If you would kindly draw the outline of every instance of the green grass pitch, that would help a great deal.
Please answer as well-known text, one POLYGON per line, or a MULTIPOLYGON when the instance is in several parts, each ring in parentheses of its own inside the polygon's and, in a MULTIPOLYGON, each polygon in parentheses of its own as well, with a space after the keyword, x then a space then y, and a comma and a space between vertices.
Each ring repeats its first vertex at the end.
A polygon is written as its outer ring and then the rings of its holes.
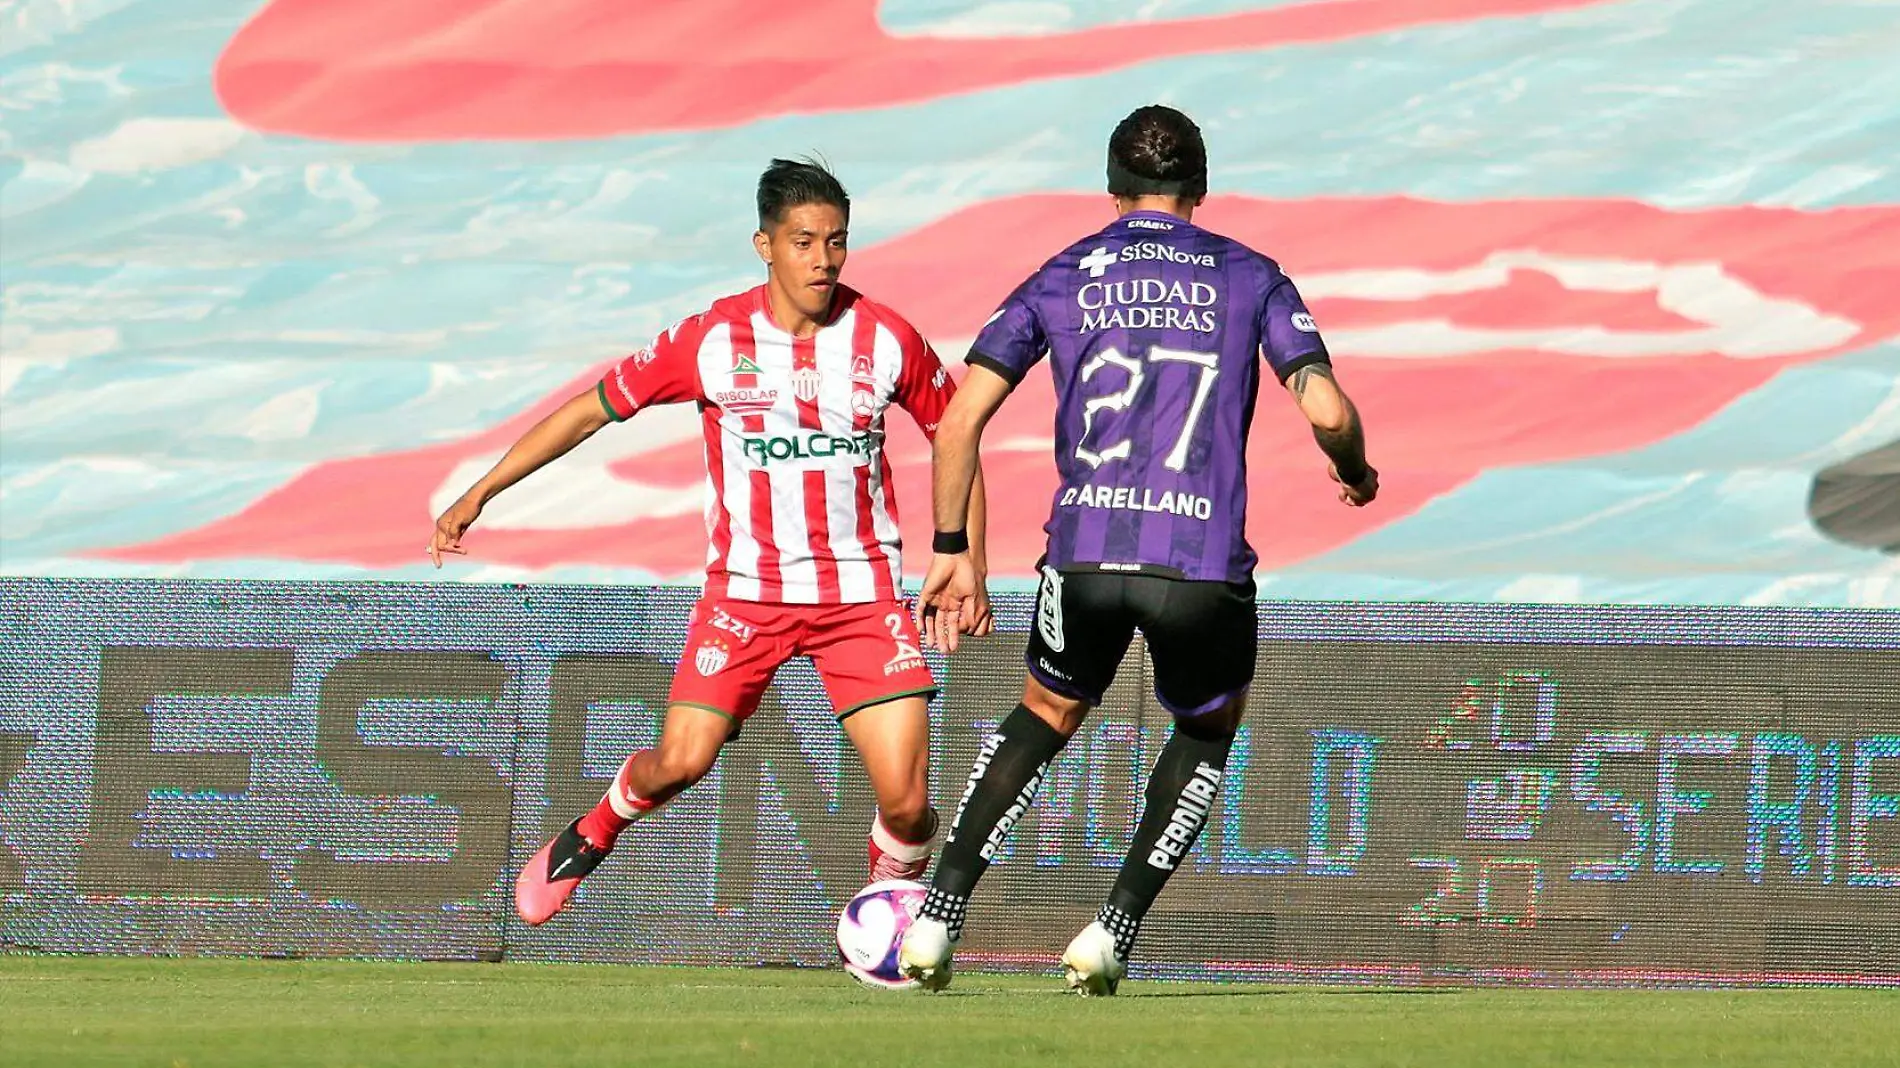
POLYGON ((853 1068, 997 1065, 1314 1068, 1478 1068, 1482 1066, 1760 1066, 1764 1068, 1893 1068, 1900 1063, 1900 991, 1812 989, 1723 991, 1373 990, 1128 982, 1117 999, 1085 1000, 1063 993, 1053 977, 960 975, 951 990, 937 995, 863 990, 838 971, 728 970, 513 964, 426 964, 0 956, 0 1066, 211 1068, 219 1066, 584 1066, 847 1065, 853 1068))

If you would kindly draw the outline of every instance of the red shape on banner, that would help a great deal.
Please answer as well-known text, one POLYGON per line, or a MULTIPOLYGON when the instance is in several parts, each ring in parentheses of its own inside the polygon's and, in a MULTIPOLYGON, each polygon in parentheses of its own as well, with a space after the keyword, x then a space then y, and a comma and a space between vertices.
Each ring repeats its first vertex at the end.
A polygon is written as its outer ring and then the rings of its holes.
POLYGON ((274 0, 236 34, 215 67, 215 90, 235 119, 263 131, 346 140, 565 139, 728 126, 778 116, 892 106, 1039 80, 1104 73, 1159 59, 1344 39, 1420 25, 1567 10, 1608 0, 1330 0, 1230 15, 1113 25, 1065 33, 975 39, 889 35, 877 21, 877 0, 802 0, 798 4, 735 0, 649 0, 639 3, 559 0, 274 0))
MULTIPOLYGON (((1398 519, 1488 468, 1559 461, 1640 447, 1693 426, 1786 367, 1900 334, 1900 243, 1900 209, 1883 207, 1811 212, 1757 207, 1675 212, 1625 200, 1443 204, 1396 197, 1283 201, 1215 196, 1195 220, 1274 255, 1306 293, 1369 429, 1372 459, 1384 476, 1381 499, 1363 511, 1338 505, 1307 426, 1276 386, 1264 384, 1250 452, 1250 536, 1268 569, 1302 561, 1398 519)), ((100 555, 144 562, 266 557, 388 566, 420 562, 432 521, 429 502, 465 488, 464 463, 498 454, 538 417, 597 379, 589 371, 517 418, 461 442, 321 464, 237 514, 185 533, 100 555)), ((1049 255, 1109 221, 1106 197, 1048 194, 982 204, 853 255, 848 281, 908 316, 953 359, 1005 294, 1049 255)), ((617 456, 602 466, 609 479, 636 479, 649 490, 573 489, 574 508, 477 526, 468 539, 474 561, 524 566, 601 565, 689 578, 704 566, 706 534, 691 490, 704 479, 696 432, 617 456), (694 500, 641 518, 601 519, 587 509, 612 510, 641 493, 694 500)), ((1053 397, 1046 370, 1027 377, 985 435, 986 469, 996 492, 990 539, 993 574, 1027 575, 1036 557, 1055 482, 1050 440, 1053 397)), ((929 453, 920 433, 897 425, 889 438, 911 569, 927 560, 929 453)), ((634 434, 650 412, 600 435, 634 434)), ((558 480, 566 458, 529 480, 558 480)))

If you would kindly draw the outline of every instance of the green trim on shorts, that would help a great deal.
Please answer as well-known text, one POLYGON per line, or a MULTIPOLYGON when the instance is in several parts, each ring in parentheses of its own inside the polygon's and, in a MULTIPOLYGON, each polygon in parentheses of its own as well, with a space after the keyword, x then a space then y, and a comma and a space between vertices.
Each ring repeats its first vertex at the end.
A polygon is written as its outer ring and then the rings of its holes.
POLYGON ((738 717, 733 713, 723 709, 706 704, 689 701, 669 701, 668 708, 677 707, 684 707, 707 711, 722 717, 735 724, 739 722, 738 717))
POLYGON ((840 722, 867 708, 913 696, 925 696, 926 700, 938 693, 940 688, 934 685, 926 687, 896 692, 861 702, 836 714, 835 719, 840 722))

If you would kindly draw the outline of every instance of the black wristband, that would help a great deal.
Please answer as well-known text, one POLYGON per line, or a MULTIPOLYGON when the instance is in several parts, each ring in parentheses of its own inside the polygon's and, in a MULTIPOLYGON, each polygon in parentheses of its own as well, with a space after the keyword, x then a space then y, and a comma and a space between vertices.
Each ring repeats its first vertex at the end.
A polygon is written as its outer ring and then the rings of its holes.
POLYGON ((1342 484, 1348 487, 1358 487, 1368 478, 1371 472, 1369 465, 1362 464, 1356 471, 1348 471, 1334 466, 1342 484))
POLYGON ((933 553, 953 555, 966 552, 971 548, 965 529, 954 531, 936 531, 933 540, 933 553))

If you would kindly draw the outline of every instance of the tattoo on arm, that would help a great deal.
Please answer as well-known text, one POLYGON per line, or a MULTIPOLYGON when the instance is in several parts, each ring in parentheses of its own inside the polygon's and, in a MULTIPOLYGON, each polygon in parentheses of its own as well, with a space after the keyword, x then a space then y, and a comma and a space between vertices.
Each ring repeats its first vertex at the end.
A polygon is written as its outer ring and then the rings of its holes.
POLYGON ((1325 378, 1330 380, 1333 378, 1330 367, 1323 364, 1310 364, 1297 370, 1290 378, 1288 384, 1296 398, 1303 398, 1308 387, 1314 378, 1325 378))
MULTIPOLYGON (((1314 434, 1316 442, 1338 471, 1351 482, 1357 482, 1367 467, 1363 429, 1356 410, 1341 390, 1338 395, 1346 416, 1342 425, 1334 427, 1315 425, 1314 434)), ((1297 370, 1289 379, 1287 385, 1296 398, 1303 400, 1307 391, 1316 379, 1325 379, 1337 385, 1330 367, 1324 364, 1311 364, 1297 370)))

